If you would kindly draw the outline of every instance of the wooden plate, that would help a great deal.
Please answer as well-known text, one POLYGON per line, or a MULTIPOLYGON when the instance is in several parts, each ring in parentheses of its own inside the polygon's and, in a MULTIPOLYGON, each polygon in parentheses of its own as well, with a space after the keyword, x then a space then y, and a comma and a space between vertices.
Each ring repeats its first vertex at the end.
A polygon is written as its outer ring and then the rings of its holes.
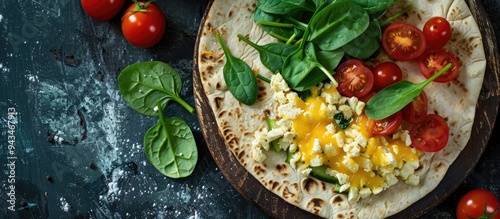
MULTIPOLYGON (((483 39, 487 63, 485 78, 476 108, 475 120, 469 142, 465 148, 450 167, 444 178, 435 190, 409 207, 392 217, 405 218, 414 218, 420 216, 440 203, 456 190, 473 169, 479 160, 487 144, 494 126, 500 102, 500 69, 499 56, 496 45, 496 41, 492 27, 487 17, 481 1, 469 0, 468 4, 479 25, 483 39)), ((305 218, 314 215, 286 202, 278 196, 268 190, 248 172, 244 169, 226 146, 217 126, 214 115, 202 86, 197 62, 199 43, 198 37, 195 45, 193 82, 196 107, 198 116, 208 148, 222 173, 239 193, 273 218, 305 218)), ((202 20, 198 36, 199 37, 206 17, 212 6, 213 0, 211 0, 206 8, 204 19, 202 20)))

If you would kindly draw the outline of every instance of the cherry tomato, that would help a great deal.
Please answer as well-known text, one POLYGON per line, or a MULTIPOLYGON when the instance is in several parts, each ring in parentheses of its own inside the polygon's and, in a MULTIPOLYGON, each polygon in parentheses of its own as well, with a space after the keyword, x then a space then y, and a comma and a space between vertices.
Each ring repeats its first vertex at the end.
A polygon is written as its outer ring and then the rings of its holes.
POLYGON ((443 47, 451 38, 452 30, 450 23, 446 19, 442 17, 431 17, 425 24, 422 30, 425 38, 427 47, 433 49, 439 49, 443 47))
POLYGON ((127 40, 132 44, 138 47, 146 48, 151 47, 157 44, 162 38, 164 34, 166 27, 166 22, 165 17, 163 13, 157 6, 152 3, 138 2, 136 7, 135 3, 131 5, 127 8, 123 17, 121 25, 123 34, 127 40))
POLYGON ((370 92, 364 96, 359 99, 360 100, 366 103, 370 100, 368 99, 371 99, 371 97, 373 97, 376 93, 377 92, 372 92, 374 91, 370 92))
POLYGON ((384 30, 382 38, 382 45, 384 50, 388 55, 394 59, 401 61, 409 61, 414 59, 418 57, 425 51, 426 45, 425 39, 423 34, 421 30, 414 26, 406 23, 397 22, 391 24, 384 30))
POLYGON ((449 132, 449 128, 445 120, 440 116, 436 114, 428 114, 426 118, 423 122, 414 124, 410 131, 410 137, 412 141, 412 146, 422 151, 429 152, 436 152, 444 148, 448 142, 449 132))
POLYGON ((349 59, 341 64, 337 69, 334 77, 339 84, 337 88, 338 91, 345 96, 350 97, 354 96, 359 98, 364 96, 372 89, 373 85, 373 74, 369 68, 365 66, 363 62, 357 59, 349 59))
POLYGON ((451 54, 440 49, 430 49, 421 56, 418 61, 419 68, 422 74, 427 78, 431 77, 449 63, 451 63, 452 67, 437 78, 433 81, 443 83, 451 81, 457 77, 459 72, 459 64, 456 58, 451 54))
POLYGON ((86 14, 91 17, 97 20, 104 21, 110 20, 112 18, 119 13, 119 12, 122 8, 124 4, 124 0, 81 0, 81 4, 86 14))
POLYGON ((374 135, 387 135, 392 134, 399 128, 402 123, 403 119, 401 111, 398 111, 398 112, 384 119, 380 120, 375 120, 375 123, 371 133, 374 135))
POLYGON ((383 62, 374 68, 373 73, 374 78, 374 82, 373 89, 377 91, 378 91, 390 85, 402 80, 403 76, 402 75, 402 71, 398 65, 396 63, 392 62, 383 62))
POLYGON ((426 93, 422 91, 419 96, 402 109, 403 119, 411 123, 420 123, 425 121, 427 114, 428 105, 426 93))
POLYGON ((473 189, 465 194, 460 200, 457 205, 456 212, 457 219, 483 218, 494 219, 500 219, 500 202, 498 198, 491 192, 487 190, 483 189, 473 189))

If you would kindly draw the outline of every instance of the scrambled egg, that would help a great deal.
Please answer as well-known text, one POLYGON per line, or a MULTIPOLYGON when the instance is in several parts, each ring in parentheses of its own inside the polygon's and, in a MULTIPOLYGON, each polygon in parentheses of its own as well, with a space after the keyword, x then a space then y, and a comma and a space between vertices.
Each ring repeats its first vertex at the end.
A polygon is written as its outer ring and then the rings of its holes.
POLYGON ((253 158, 258 162, 262 162, 267 158, 264 151, 269 151, 271 141, 279 141, 279 147, 294 154, 290 161, 290 165, 301 174, 309 175, 312 167, 327 165, 326 173, 337 179, 340 185, 340 192, 348 191, 348 200, 354 201, 379 193, 402 180, 406 183, 415 186, 419 184, 420 178, 413 173, 419 166, 419 157, 422 153, 409 146, 411 141, 407 130, 400 129, 391 136, 373 136, 370 131, 370 119, 364 115, 363 110, 365 103, 354 97, 350 98, 341 96, 334 86, 329 83, 321 84, 311 89, 311 95, 304 101, 294 92, 288 86, 279 73, 271 78, 271 86, 274 92, 273 97, 278 103, 275 113, 277 127, 270 130, 257 131, 252 146, 253 158), (340 113, 350 124, 345 129, 341 128, 333 116, 340 113))

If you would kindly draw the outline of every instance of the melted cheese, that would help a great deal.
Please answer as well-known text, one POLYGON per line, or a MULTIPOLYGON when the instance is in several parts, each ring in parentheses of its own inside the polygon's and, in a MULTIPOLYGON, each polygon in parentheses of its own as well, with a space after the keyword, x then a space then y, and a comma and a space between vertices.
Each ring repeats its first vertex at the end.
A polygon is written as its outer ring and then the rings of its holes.
MULTIPOLYGON (((353 115, 351 123, 347 129, 343 130, 337 125, 335 119, 328 112, 328 104, 325 98, 320 93, 319 89, 315 88, 311 90, 312 95, 308 97, 305 101, 299 98, 294 99, 296 104, 303 112, 291 121, 293 121, 292 131, 296 133, 294 141, 301 155, 301 161, 308 167, 312 160, 319 156, 325 164, 337 173, 346 174, 349 178, 350 187, 359 189, 364 188, 369 188, 373 191, 378 190, 386 185, 384 175, 398 168, 402 168, 405 162, 413 162, 419 160, 419 155, 417 151, 406 145, 404 141, 383 136, 372 136, 370 131, 373 127, 373 121, 363 114, 359 115, 353 115), (358 143, 355 138, 345 136, 349 129, 355 129, 357 130, 349 133, 357 133, 367 140, 364 146, 359 146, 360 151, 359 156, 352 156, 345 151, 345 144, 358 143), (322 148, 321 152, 313 151, 315 142, 319 141, 322 148), (332 147, 336 153, 324 153, 326 144, 332 147), (329 132, 327 126, 335 123, 335 133, 329 132)), ((332 86, 321 90, 329 95, 333 95, 338 91, 332 86)))

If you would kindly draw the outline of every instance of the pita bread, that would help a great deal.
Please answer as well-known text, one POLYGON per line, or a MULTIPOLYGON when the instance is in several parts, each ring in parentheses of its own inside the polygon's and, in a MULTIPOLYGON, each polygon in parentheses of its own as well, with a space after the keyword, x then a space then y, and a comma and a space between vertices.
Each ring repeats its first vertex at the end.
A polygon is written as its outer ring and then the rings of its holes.
MULTIPOLYGON (((216 31, 219 32, 234 56, 242 59, 260 74, 270 78, 272 74, 260 62, 259 55, 254 49, 238 39, 236 35, 241 34, 257 44, 261 45, 276 41, 253 22, 253 11, 256 6, 256 1, 252 0, 235 1, 231 0, 216 0, 207 14, 199 36, 199 47, 197 51, 198 72, 206 95, 215 116, 220 133, 225 140, 226 145, 245 169, 253 175, 262 185, 288 202, 314 214, 327 218, 383 218, 397 213, 423 197, 434 189, 443 178, 448 168, 468 142, 473 124, 476 104, 483 80, 486 64, 482 40, 478 26, 464 0, 430 1, 426 0, 400 1, 389 10, 388 14, 394 13, 410 3, 414 5, 413 9, 398 19, 421 28, 427 19, 434 16, 443 16, 451 23, 453 31, 452 38, 444 49, 455 55, 460 62, 461 68, 458 78, 447 84, 430 83, 425 89, 429 102, 429 112, 434 112, 444 117, 450 128, 450 139, 445 149, 435 153, 425 153, 420 159, 420 167, 415 173, 421 178, 419 186, 411 186, 400 182, 380 194, 370 196, 357 202, 350 203, 345 195, 335 193, 333 185, 299 174, 285 162, 285 153, 266 152, 267 159, 262 163, 255 162, 252 156, 251 143, 254 139, 254 132, 267 127, 266 116, 276 104, 272 97, 272 90, 268 84, 259 80, 259 96, 256 104, 249 106, 239 103, 230 93, 223 80, 222 71, 225 61, 225 56, 216 38, 216 31)), ((417 82, 425 80, 420 74, 409 74, 409 72, 418 72, 418 66, 413 62, 398 62, 407 80, 417 82)), ((372 64, 385 60, 382 58, 372 64)))

